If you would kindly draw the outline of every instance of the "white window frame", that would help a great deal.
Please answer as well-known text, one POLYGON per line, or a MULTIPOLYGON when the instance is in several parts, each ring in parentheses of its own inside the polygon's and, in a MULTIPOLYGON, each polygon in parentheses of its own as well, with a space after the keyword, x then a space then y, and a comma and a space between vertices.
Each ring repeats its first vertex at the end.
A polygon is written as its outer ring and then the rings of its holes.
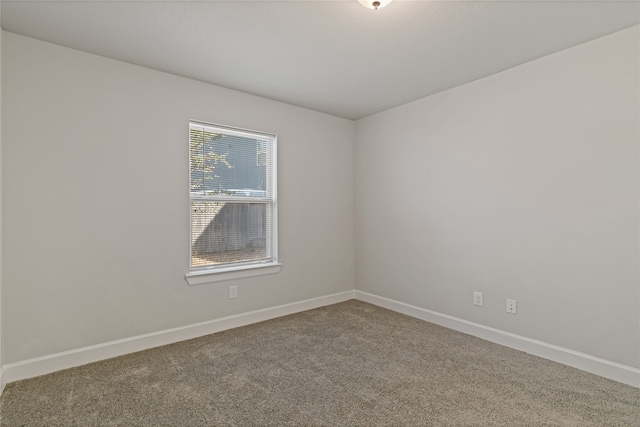
MULTIPOLYGON (((273 134, 221 125, 195 120, 189 120, 187 131, 192 124, 215 128, 223 131, 227 134, 250 138, 263 137, 269 138, 272 142, 272 167, 271 182, 266 184, 268 189, 267 194, 271 194, 271 209, 266 208, 268 220, 272 220, 271 234, 267 233, 267 247, 271 247, 271 256, 269 260, 228 264, 201 266, 195 267, 191 265, 192 259, 192 243, 191 239, 192 227, 191 204, 193 200, 206 200, 248 203, 255 202, 264 202, 264 198, 255 197, 221 196, 191 196, 191 167, 189 167, 189 224, 188 237, 189 270, 185 277, 190 286, 276 273, 280 271, 282 265, 278 261, 278 243, 277 238, 278 234, 277 207, 277 135, 273 134)), ((188 158, 190 163, 190 144, 187 144, 188 158)), ((190 137, 188 131, 188 142, 190 137)))

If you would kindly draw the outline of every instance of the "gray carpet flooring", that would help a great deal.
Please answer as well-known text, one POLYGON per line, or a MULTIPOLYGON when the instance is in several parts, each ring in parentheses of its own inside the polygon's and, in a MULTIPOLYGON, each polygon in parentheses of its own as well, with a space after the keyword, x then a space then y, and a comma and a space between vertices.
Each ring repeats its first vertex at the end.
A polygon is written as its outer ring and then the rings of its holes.
POLYGON ((625 385, 368 304, 353 300, 346 302, 208 336, 95 363, 8 385, 0 401, 1 426, 640 426, 640 390, 625 385))

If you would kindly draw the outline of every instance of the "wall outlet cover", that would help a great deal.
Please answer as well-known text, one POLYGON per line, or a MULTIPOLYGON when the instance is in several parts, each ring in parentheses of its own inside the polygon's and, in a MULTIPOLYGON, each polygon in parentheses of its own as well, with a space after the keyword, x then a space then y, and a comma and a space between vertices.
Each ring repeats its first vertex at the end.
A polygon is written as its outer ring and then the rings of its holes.
POLYGON ((481 292, 474 291, 473 294, 473 303, 475 306, 479 306, 482 307, 483 305, 483 293, 481 292))
POLYGON ((229 286, 229 299, 234 299, 238 297, 238 289, 237 285, 232 285, 234 286, 229 286))

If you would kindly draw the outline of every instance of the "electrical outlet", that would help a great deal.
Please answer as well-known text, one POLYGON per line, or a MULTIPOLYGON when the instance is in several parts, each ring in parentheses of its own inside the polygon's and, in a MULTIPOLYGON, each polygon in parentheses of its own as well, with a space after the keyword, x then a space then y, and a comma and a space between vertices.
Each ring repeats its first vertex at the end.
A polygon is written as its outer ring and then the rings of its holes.
POLYGON ((506 311, 509 313, 513 314, 517 314, 517 304, 516 300, 511 299, 507 299, 506 302, 506 311))
POLYGON ((232 285, 234 286, 229 286, 229 299, 234 299, 238 297, 238 289, 237 285, 232 285))
POLYGON ((482 307, 483 305, 483 293, 481 292, 474 291, 473 294, 473 303, 475 306, 479 306, 482 307))

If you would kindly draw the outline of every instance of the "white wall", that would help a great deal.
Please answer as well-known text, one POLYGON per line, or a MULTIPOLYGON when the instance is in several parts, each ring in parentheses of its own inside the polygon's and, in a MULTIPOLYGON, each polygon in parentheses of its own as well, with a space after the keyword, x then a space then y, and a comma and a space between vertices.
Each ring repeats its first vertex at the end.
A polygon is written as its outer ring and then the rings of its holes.
POLYGON ((637 26, 423 99, 359 120, 356 124, 356 289, 630 366, 640 368, 639 219, 639 30, 637 26), (485 292, 485 308, 472 306, 473 290, 485 292), (505 298, 518 300, 518 315, 506 314, 505 298))
POLYGON ((353 164, 354 122, 123 63, 3 32, 3 181, 4 266, 3 297, 5 364, 77 348, 353 289, 354 285, 353 164), (279 274, 234 281, 239 287, 239 299, 227 300, 227 283, 189 287, 183 277, 188 268, 189 230, 187 120, 195 119, 278 134, 279 172, 279 250, 283 268, 279 274))
POLYGON ((3 364, 9 363, 337 292, 358 289, 634 367, 640 367, 639 222, 639 134, 638 31, 635 27, 356 122, 356 158, 353 153, 354 123, 334 117, 37 41, 7 32, 2 32, 2 246, 3 364), (183 277, 188 265, 187 122, 191 118, 279 134, 280 253, 284 266, 280 274, 237 281, 241 298, 229 302, 226 283, 188 287, 183 277), (505 297, 518 299, 518 316, 509 315, 503 310, 505 297), (472 290, 485 292, 485 308, 471 306, 472 290), (354 194, 355 202, 356 281, 354 277, 354 194))
POLYGON ((1 85, 2 75, 2 31, 0 27, 0 395, 4 389, 3 367, 2 346, 2 272, 2 153, 2 115, 1 108, 3 96, 1 85))

